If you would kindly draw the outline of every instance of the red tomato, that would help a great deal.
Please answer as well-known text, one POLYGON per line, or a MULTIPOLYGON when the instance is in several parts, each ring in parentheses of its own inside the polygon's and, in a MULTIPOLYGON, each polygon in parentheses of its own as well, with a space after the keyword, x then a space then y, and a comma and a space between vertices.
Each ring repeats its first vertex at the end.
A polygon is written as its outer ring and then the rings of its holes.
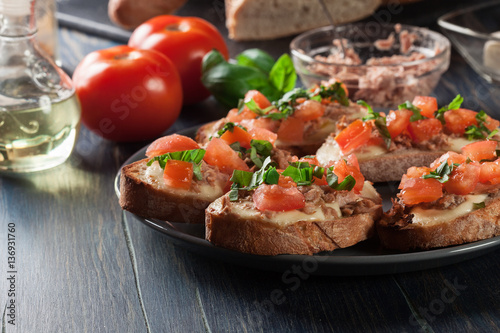
POLYGON ((238 109, 239 108, 232 108, 228 113, 225 119, 229 122, 241 122, 242 120, 249 119, 253 119, 257 118, 257 114, 247 108, 243 108, 243 109, 240 113, 238 109))
POLYGON ((264 140, 270 142, 273 146, 277 138, 277 134, 264 128, 255 127, 248 130, 248 134, 249 132, 251 136, 251 139, 258 140, 264 140))
POLYGON ((200 18, 194 17, 184 17, 168 15, 160 15, 145 22, 135 29, 130 38, 128 45, 132 47, 143 49, 153 49, 162 53, 172 60, 179 72, 181 77, 185 105, 197 103, 208 97, 210 93, 204 86, 201 81, 201 65, 203 56, 213 49, 217 49, 227 60, 229 56, 228 49, 222 36, 212 24, 200 18))
POLYGON ((461 135, 465 133, 466 128, 471 125, 477 125, 477 121, 475 117, 476 117, 477 112, 471 110, 465 109, 458 109, 454 110, 449 110, 444 113, 445 127, 449 132, 461 135))
POLYGON ((333 171, 338 177, 338 182, 341 183, 349 174, 355 179, 356 183, 353 189, 355 193, 359 193, 362 189, 364 185, 364 177, 361 173, 359 169, 359 165, 357 166, 347 162, 343 158, 334 163, 333 167, 334 167, 333 171))
POLYGON ((245 162, 239 157, 238 153, 231 148, 225 141, 219 138, 213 138, 209 142, 206 147, 206 152, 204 156, 204 160, 209 164, 217 167, 223 172, 227 174, 232 174, 233 170, 237 169, 238 170, 249 171, 249 168, 245 162))
MULTIPOLYGON (((265 109, 271 106, 271 102, 267 99, 267 97, 260 92, 256 90, 250 90, 245 94, 244 98, 244 102, 247 103, 251 101, 249 100, 253 100, 257 105, 260 109, 265 109)), ((249 109, 245 105, 244 109, 249 109)))
POLYGON ((471 159, 471 160, 479 162, 482 160, 491 160, 496 159, 496 155, 497 141, 477 141, 479 142, 474 142, 467 145, 461 148, 463 154, 471 159))
POLYGON ((125 46, 118 46, 94 52, 89 54, 79 63, 73 75, 74 86, 82 107, 82 121, 90 130, 107 139, 124 142, 147 140, 158 137, 175 122, 180 113, 182 105, 182 89, 179 75, 175 67, 169 59, 158 52, 147 50, 138 50, 125 46))
POLYGON ((365 144, 370 140, 372 130, 372 126, 373 126, 371 122, 364 122, 358 119, 353 122, 347 127, 338 134, 335 138, 336 141, 339 145, 343 153, 346 154, 350 152, 356 148, 365 144))
POLYGON ((326 106, 317 101, 311 100, 307 100, 297 106, 293 114, 293 117, 300 119, 303 121, 308 121, 316 119, 323 116, 326 110, 326 106))
POLYGON ((410 119, 413 114, 413 112, 409 110, 405 109, 400 109, 402 110, 390 111, 386 119, 387 128, 392 138, 396 137, 405 131, 408 127, 410 123, 410 119))
POLYGON ((496 129, 500 126, 500 121, 497 120, 492 118, 489 116, 487 116, 484 124, 486 128, 487 128, 491 131, 492 131, 496 129))
POLYGON ((188 150, 196 149, 200 148, 198 144, 192 139, 188 137, 182 135, 176 134, 172 134, 174 135, 165 136, 158 139, 151 143, 151 145, 147 148, 146 153, 146 157, 152 157, 161 155, 172 152, 188 150))
POLYGON ((434 118, 434 112, 438 110, 438 104, 436 98, 428 96, 415 96, 414 100, 412 102, 413 105, 420 109, 421 109, 421 115, 422 115, 428 118, 434 118))
POLYGON ((500 182, 500 165, 498 159, 497 161, 491 162, 487 162, 481 163, 480 168, 479 182, 486 184, 499 184, 500 182))
POLYGON ((240 121, 240 124, 249 130, 255 128, 261 128, 266 129, 272 132, 276 132, 278 131, 278 127, 281 123, 278 121, 273 120, 269 118, 265 118, 259 117, 261 118, 251 119, 244 119, 240 121))
POLYGON ((410 123, 408 129, 413 141, 419 143, 428 140, 434 136, 442 132, 442 126, 441 122, 437 119, 433 118, 425 119, 415 121, 410 123))
POLYGON ((279 186, 282 187, 287 188, 292 187, 296 187, 297 185, 290 176, 284 176, 281 174, 282 170, 281 170, 277 172, 280 172, 278 183, 279 186))
POLYGON ((163 178, 166 185, 172 187, 176 188, 189 189, 191 185, 193 176, 193 164, 189 162, 177 160, 167 160, 164 171, 163 178))
POLYGON ((264 185, 259 186, 255 191, 252 197, 256 208, 261 211, 269 210, 270 211, 288 211, 305 207, 305 196, 294 186, 286 188, 278 185, 264 185))
POLYGON ((300 143, 303 141, 304 123, 305 122, 300 119, 292 117, 283 120, 277 132, 279 140, 288 143, 300 143))
POLYGON ((449 177, 449 179, 444 185, 445 190, 449 193, 453 194, 462 195, 466 195, 472 192, 475 188, 479 180, 480 176, 480 165, 473 163, 464 163, 455 168, 449 177))
POLYGON ((454 163, 456 163, 461 164, 466 162, 466 156, 452 151, 449 151, 441 156, 431 163, 430 168, 433 170, 437 169, 442 163, 443 162, 447 160, 450 165, 454 163))
POLYGON ((428 167, 410 167, 407 171, 402 177, 402 178, 398 187, 399 189, 403 189, 404 188, 407 181, 412 178, 419 178, 426 174, 429 174, 432 169, 428 167))
POLYGON ((406 205, 413 205, 424 202, 430 202, 434 201, 438 199, 442 196, 442 184, 438 180, 430 178, 429 179, 417 178, 410 178, 406 180, 406 181, 399 195, 406 205))
POLYGON ((241 146, 242 147, 246 148, 250 148, 250 142, 252 138, 250 133, 247 131, 238 126, 234 126, 233 131, 228 130, 222 134, 220 138, 225 141, 229 145, 235 142, 239 142, 241 146))

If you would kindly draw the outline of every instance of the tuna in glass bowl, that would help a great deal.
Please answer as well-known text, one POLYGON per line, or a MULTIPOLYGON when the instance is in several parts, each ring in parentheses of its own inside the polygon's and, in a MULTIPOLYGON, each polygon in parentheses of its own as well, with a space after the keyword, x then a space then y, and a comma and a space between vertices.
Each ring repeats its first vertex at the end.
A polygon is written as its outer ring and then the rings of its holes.
POLYGON ((363 100, 375 107, 390 108, 413 98, 417 95, 430 95, 444 72, 448 69, 450 60, 450 41, 440 33, 424 28, 398 24, 392 25, 369 22, 345 25, 334 28, 329 26, 305 32, 292 40, 290 46, 295 68, 304 86, 311 86, 334 79, 341 81, 346 85, 351 100, 363 100))
POLYGON ((500 83, 500 1, 494 1, 458 10, 444 15, 438 19, 438 23, 442 30, 450 39, 455 47, 471 67, 481 76, 491 83, 500 83))

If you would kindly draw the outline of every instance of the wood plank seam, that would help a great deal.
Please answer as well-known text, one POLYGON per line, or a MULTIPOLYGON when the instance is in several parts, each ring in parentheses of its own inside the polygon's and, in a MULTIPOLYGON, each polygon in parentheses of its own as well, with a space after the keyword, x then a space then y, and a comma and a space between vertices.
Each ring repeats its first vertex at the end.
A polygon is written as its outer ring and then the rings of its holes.
POLYGON ((132 241, 128 224, 125 211, 122 211, 122 227, 124 234, 127 247, 129 254, 134 275, 134 281, 136 288, 138 298, 141 309, 145 322, 147 333, 151 333, 150 325, 147 314, 144 304, 140 286, 136 260, 135 251, 132 241))
POLYGON ((202 320, 206 329, 206 332, 208 333, 212 333, 204 308, 201 298, 201 297, 198 286, 197 288, 196 286, 196 298, 200 308, 202 316, 202 320))
POLYGON ((401 292, 411 312, 413 317, 417 320, 418 324, 420 325, 423 332, 434 333, 434 331, 431 326, 424 317, 421 316, 421 315, 414 304, 412 303, 408 294, 397 280, 393 274, 392 278, 395 283, 401 292))

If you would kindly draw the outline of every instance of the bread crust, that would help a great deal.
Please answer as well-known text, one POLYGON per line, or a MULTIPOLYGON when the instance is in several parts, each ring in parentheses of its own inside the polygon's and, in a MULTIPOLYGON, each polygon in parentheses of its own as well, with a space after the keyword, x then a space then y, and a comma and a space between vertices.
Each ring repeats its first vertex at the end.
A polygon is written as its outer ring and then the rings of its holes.
POLYGON ((495 198, 488 202, 485 208, 478 209, 453 220, 432 225, 411 224, 411 215, 408 221, 398 215, 392 215, 399 207, 393 207, 392 211, 384 215, 380 221, 376 223, 376 229, 382 245, 388 249, 403 251, 407 251, 417 249, 427 250, 432 248, 443 247, 467 243, 485 239, 500 235, 500 198, 497 193, 495 198))
POLYGON ((144 159, 127 165, 122 168, 120 178, 120 194, 119 203, 123 209, 142 217, 153 218, 167 221, 176 222, 195 223, 200 224, 204 222, 205 209, 216 197, 209 200, 202 198, 195 192, 186 192, 182 195, 177 191, 173 191, 167 188, 162 188, 153 184, 145 179, 145 173, 148 159, 144 159))
MULTIPOLYGON (((229 33, 229 38, 240 41, 249 40, 262 40, 279 38, 299 33, 311 29, 325 26, 330 24, 319 2, 304 0, 279 0, 271 2, 264 0, 226 0, 226 23, 229 33)), ((336 20, 335 24, 341 24, 358 20, 371 15, 380 4, 382 0, 343 1, 339 0, 326 0, 326 5, 336 20)))
POLYGON ((381 205, 374 206, 373 211, 334 220, 318 221, 300 221, 284 227, 280 227, 273 223, 257 219, 244 219, 226 207, 224 201, 229 200, 227 195, 218 199, 207 208, 205 225, 206 231, 206 239, 215 245, 237 251, 259 255, 298 254, 311 255, 315 253, 348 247, 367 239, 373 236, 375 230, 374 223, 382 215, 381 205))

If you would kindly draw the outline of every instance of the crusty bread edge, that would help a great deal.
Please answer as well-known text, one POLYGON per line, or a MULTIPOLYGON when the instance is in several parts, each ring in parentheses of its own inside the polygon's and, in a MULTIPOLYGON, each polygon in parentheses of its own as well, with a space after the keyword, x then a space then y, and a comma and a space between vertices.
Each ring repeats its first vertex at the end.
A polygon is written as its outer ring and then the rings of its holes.
POLYGON ((144 159, 125 166, 121 169, 120 182, 120 193, 119 202, 121 207, 125 210, 142 217, 158 219, 173 222, 195 223, 199 224, 204 223, 205 208, 212 202, 200 198, 194 193, 182 197, 178 193, 160 190, 149 184, 144 182, 135 175, 136 169, 140 164, 148 162, 144 159))
POLYGON ((297 254, 311 255, 315 253, 348 247, 374 236, 375 222, 382 215, 382 206, 376 206, 372 212, 360 214, 335 220, 325 221, 300 221, 285 227, 280 227, 275 224, 257 219, 242 218, 225 207, 222 201, 227 200, 227 196, 223 196, 210 205, 206 211, 205 235, 207 240, 218 246, 241 252, 260 255, 297 254))
POLYGON ((489 238, 500 235, 500 197, 496 197, 486 204, 485 208, 478 209, 453 220, 431 225, 423 226, 419 224, 410 224, 400 227, 396 225, 398 221, 392 221, 390 216, 384 213, 384 217, 376 223, 377 233, 383 246, 388 249, 403 251, 415 250, 416 249, 427 250, 432 248, 443 247, 468 243, 489 238))

